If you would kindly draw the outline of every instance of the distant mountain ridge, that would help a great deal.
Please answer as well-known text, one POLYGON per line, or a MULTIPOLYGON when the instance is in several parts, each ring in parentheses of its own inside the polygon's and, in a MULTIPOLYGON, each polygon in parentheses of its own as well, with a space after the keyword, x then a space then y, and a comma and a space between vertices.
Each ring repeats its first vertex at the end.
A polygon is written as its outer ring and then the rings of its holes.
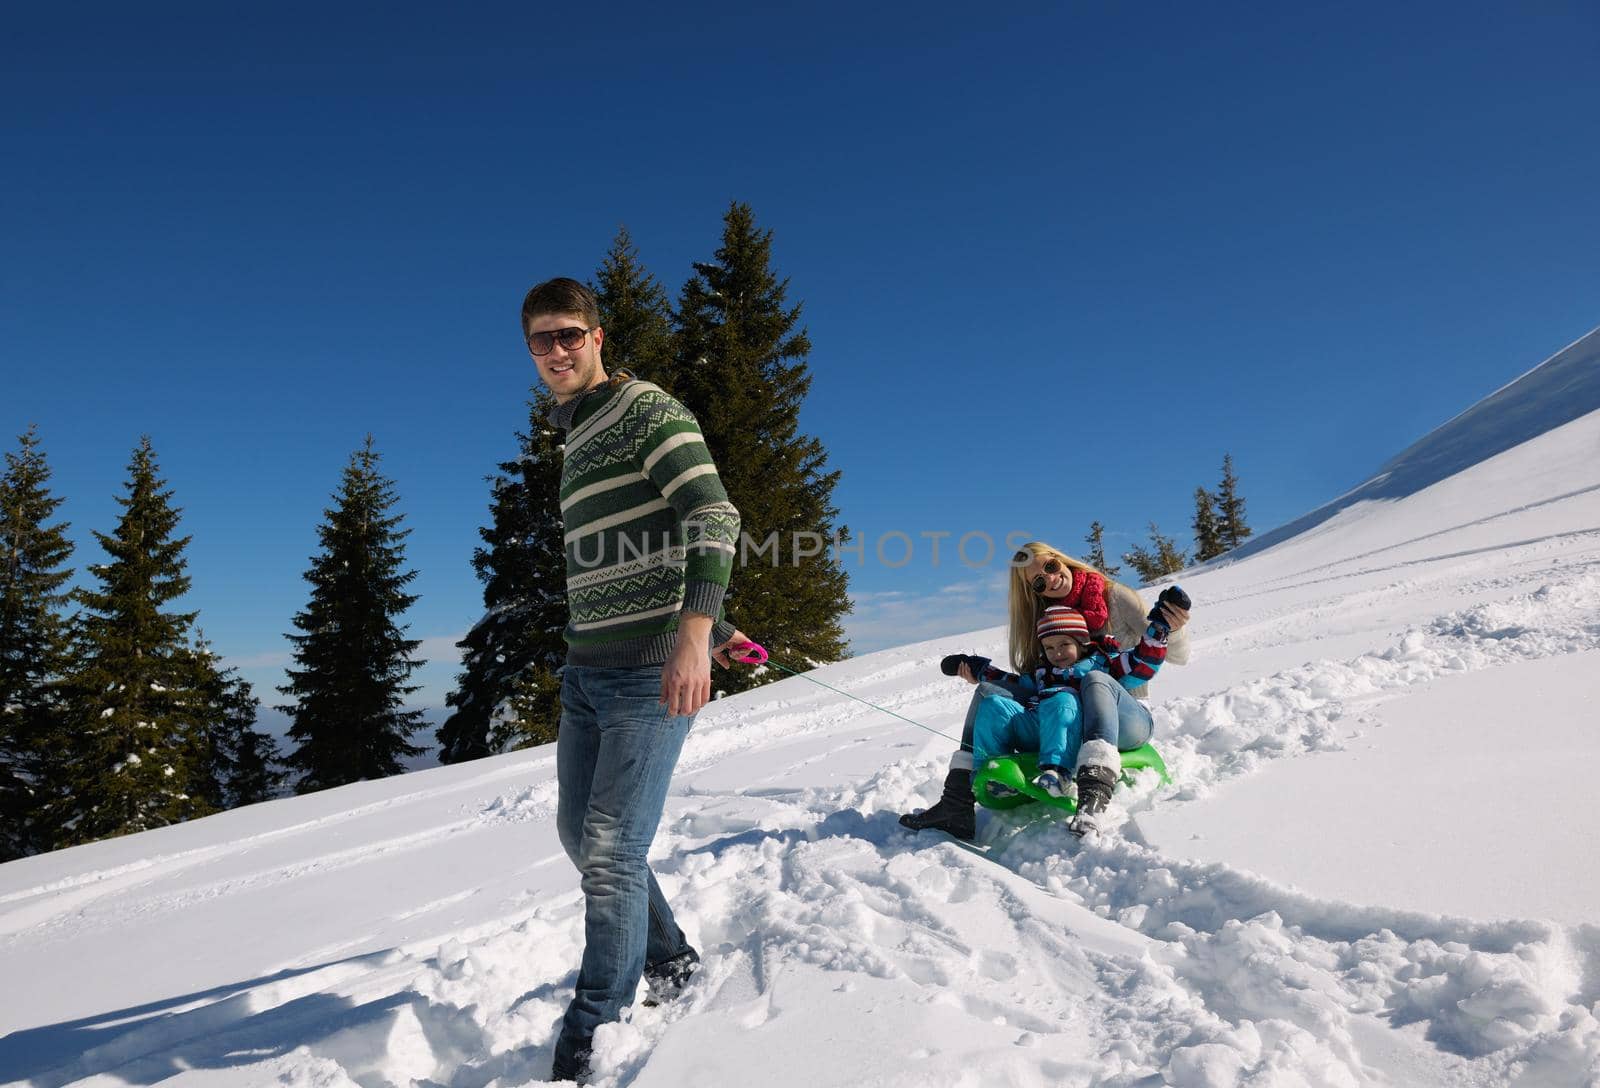
POLYGON ((1547 432, 1600 409, 1600 327, 1432 431, 1381 466, 1375 476, 1323 506, 1251 540, 1221 557, 1225 562, 1250 556, 1324 523, 1344 509, 1364 501, 1404 498, 1547 432))

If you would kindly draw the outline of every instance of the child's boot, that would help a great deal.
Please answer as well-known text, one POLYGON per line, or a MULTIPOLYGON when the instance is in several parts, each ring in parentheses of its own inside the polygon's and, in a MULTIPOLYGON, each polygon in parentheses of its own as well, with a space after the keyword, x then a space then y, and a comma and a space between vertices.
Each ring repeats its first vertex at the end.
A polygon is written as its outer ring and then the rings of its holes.
POLYGON ((1056 799, 1072 798, 1076 797, 1076 787, 1061 766, 1045 765, 1034 779, 1032 785, 1056 799))

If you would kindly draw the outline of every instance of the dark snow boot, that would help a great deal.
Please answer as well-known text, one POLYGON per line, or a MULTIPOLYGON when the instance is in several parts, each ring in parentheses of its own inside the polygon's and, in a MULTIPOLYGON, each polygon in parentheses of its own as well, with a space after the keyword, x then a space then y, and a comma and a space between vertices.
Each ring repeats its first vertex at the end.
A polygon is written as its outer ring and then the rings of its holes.
POLYGON ((1102 825, 1102 816, 1108 807, 1117 778, 1117 774, 1109 768, 1097 765, 1084 765, 1078 770, 1076 782, 1078 792, 1077 811, 1069 825, 1069 830, 1080 838, 1092 832, 1097 832, 1102 825))
POLYGON ((557 1054, 552 1066, 550 1080, 556 1082, 571 1082, 581 1085, 588 1084, 591 1074, 590 1064, 591 1050, 586 1048, 575 1051, 572 1055, 563 1056, 558 1041, 557 1054))
POLYGON ((648 987, 648 995, 642 1003, 646 1007, 653 1007, 673 1001, 680 995, 690 979, 699 970, 700 958, 694 949, 690 948, 686 952, 656 964, 647 966, 644 972, 644 977, 648 987))
POLYGON ((972 790, 971 771, 964 769, 952 769, 947 774, 941 799, 933 806, 921 812, 902 814, 899 819, 900 824, 913 830, 932 829, 944 831, 959 839, 970 841, 975 837, 975 797, 972 790))

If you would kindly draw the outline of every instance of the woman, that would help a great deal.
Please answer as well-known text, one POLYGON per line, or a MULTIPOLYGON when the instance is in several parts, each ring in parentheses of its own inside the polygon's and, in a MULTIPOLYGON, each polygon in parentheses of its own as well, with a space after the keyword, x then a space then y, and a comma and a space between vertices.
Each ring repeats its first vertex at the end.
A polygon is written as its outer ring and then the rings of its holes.
MULTIPOLYGON (((1030 542, 1013 555, 1008 593, 1008 654, 1013 672, 1026 675, 1042 654, 1037 628, 1044 608, 1075 599, 1079 611, 1105 617, 1105 626, 1091 632, 1096 638, 1109 634, 1124 646, 1136 646, 1149 621, 1137 593, 1110 580, 1094 568, 1044 543, 1030 542), (1103 601, 1087 600, 1097 582, 1103 601)), ((903 814, 899 822, 914 830, 933 828, 969 840, 975 835, 975 798, 972 789, 974 723, 987 698, 1024 701, 1029 693, 1003 680, 986 680, 973 672, 970 664, 962 660, 955 674, 977 686, 966 714, 960 749, 952 756, 940 801, 925 811, 903 814)), ((1131 690, 1111 683, 1102 697, 1096 699, 1097 713, 1104 713, 1108 697, 1118 720, 1117 749, 1130 750, 1148 741, 1152 724, 1148 709, 1138 700, 1146 696, 1143 688, 1131 690)), ((1180 664, 1187 660, 1187 639, 1178 633, 1189 620, 1188 610, 1164 603, 1162 613, 1172 633, 1165 660, 1180 664)))

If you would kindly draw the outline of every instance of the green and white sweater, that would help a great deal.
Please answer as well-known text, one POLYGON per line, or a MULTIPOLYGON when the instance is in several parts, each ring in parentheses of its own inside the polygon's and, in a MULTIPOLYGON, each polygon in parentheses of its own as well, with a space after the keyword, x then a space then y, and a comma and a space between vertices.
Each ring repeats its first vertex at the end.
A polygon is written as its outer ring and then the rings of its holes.
POLYGON ((617 667, 665 663, 675 645, 680 613, 684 609, 714 617, 712 646, 728 640, 736 629, 722 618, 722 607, 739 541, 740 516, 728 498, 693 414, 658 387, 645 381, 628 380, 600 385, 557 407, 548 418, 567 433, 560 484, 570 621, 565 632, 569 665, 617 667))

